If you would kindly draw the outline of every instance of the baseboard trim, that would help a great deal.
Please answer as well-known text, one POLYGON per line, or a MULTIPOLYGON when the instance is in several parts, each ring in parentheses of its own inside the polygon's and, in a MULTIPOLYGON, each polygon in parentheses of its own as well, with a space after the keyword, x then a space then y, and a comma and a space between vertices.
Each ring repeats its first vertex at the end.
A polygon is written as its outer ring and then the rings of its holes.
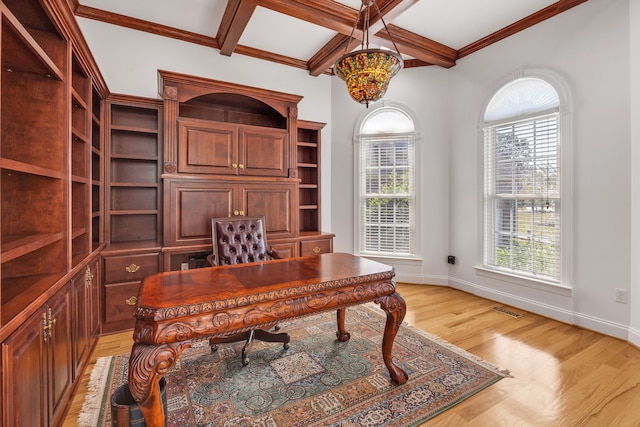
POLYGON ((448 286, 460 290, 494 301, 509 305, 518 308, 565 323, 577 326, 633 343, 640 343, 640 335, 637 330, 632 338, 632 332, 629 326, 557 307, 526 298, 478 285, 474 283, 450 277, 448 286))

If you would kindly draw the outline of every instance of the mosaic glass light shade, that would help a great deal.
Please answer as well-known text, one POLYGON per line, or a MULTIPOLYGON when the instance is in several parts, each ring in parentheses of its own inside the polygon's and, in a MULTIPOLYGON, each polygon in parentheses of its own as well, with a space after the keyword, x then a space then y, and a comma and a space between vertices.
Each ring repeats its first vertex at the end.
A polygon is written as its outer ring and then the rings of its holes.
POLYGON ((335 64, 335 72, 339 77, 345 81, 351 98, 360 103, 368 106, 369 102, 374 102, 382 98, 387 90, 390 79, 397 74, 403 65, 403 60, 399 54, 388 50, 378 49, 365 49, 352 52, 342 56, 335 64))

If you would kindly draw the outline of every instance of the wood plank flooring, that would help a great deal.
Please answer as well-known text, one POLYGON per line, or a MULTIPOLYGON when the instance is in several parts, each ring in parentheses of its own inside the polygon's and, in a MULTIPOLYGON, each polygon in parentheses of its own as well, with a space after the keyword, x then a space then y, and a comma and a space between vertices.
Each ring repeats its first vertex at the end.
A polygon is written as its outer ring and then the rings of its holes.
MULTIPOLYGON (((626 342, 584 329, 572 326, 446 287, 398 283, 397 287, 407 304, 406 322, 450 342, 499 367, 510 371, 513 377, 504 379, 423 424, 427 426, 546 426, 640 427, 640 350, 626 342), (516 318, 492 309, 498 306, 524 316, 516 318)), ((128 332, 101 337, 65 420, 64 427, 75 426, 86 392, 89 374, 97 357, 130 352, 132 331, 128 332)))

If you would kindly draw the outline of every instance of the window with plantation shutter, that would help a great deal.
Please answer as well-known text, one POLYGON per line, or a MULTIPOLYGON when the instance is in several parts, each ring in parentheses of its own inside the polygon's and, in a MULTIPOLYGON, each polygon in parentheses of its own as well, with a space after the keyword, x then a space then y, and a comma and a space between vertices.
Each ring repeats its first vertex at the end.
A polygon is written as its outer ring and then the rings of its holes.
POLYGON ((484 149, 484 190, 483 199, 484 221, 484 241, 483 254, 485 267, 523 276, 557 283, 561 282, 562 262, 562 213, 563 205, 561 179, 561 123, 559 109, 559 97, 552 85, 538 78, 521 78, 501 88, 487 107, 483 129, 484 149))
POLYGON ((360 254, 388 256, 415 256, 415 179, 414 175, 415 163, 415 138, 413 121, 406 113, 396 107, 383 107, 367 116, 363 122, 360 133, 357 138, 359 164, 357 170, 358 194, 358 234, 357 238, 360 254))

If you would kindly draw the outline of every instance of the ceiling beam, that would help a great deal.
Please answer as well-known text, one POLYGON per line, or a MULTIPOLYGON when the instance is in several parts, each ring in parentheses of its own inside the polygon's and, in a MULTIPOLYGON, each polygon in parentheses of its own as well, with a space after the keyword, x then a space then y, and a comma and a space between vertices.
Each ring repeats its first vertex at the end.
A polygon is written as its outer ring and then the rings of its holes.
POLYGON ((237 45, 251 17, 257 6, 257 0, 229 0, 222 19, 216 38, 220 47, 220 54, 227 56, 231 56, 237 45))
POLYGON ((83 5, 79 5, 75 12, 76 16, 99 21, 136 30, 184 41, 213 48, 219 48, 217 40, 214 38, 195 33, 182 30, 152 22, 126 16, 83 5))
POLYGON ((458 58, 461 58, 484 48, 550 18, 559 14, 587 1, 588 0, 560 0, 524 18, 458 50, 458 58))

